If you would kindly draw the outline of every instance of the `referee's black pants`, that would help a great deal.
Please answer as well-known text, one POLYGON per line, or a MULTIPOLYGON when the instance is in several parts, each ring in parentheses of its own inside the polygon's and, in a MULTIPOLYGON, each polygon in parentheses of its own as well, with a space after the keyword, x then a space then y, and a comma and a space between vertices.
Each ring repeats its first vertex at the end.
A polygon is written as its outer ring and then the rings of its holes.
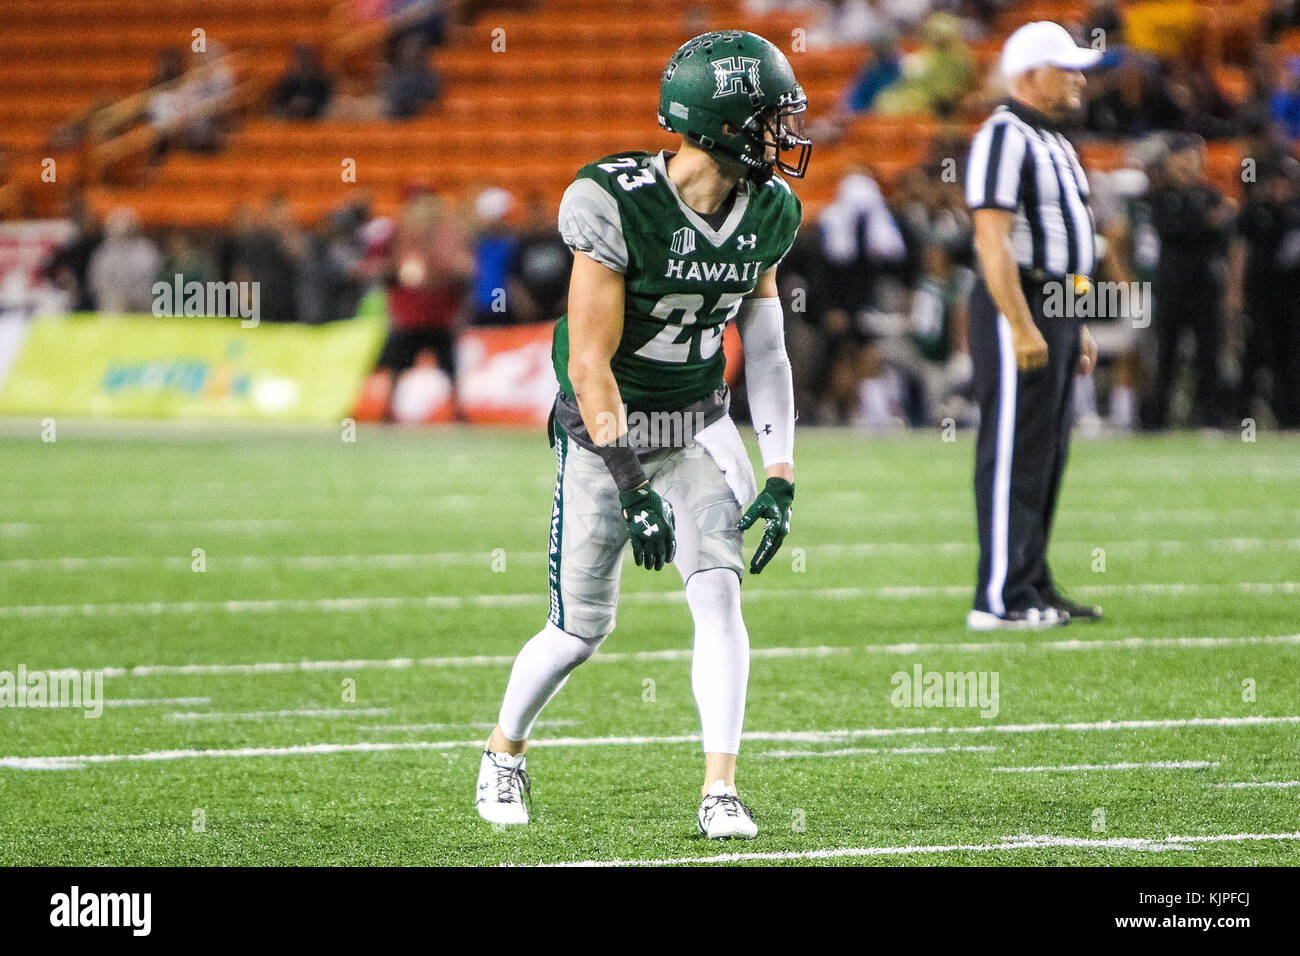
POLYGON ((1022 286, 1033 318, 1048 347, 1047 365, 1031 372, 1018 371, 1008 319, 1001 315, 982 279, 977 283, 970 302, 969 338, 975 397, 981 409, 974 480, 980 547, 975 609, 1000 614, 1044 605, 1039 592, 1053 585, 1046 555, 1054 512, 1069 449, 1073 379, 1079 355, 1079 321, 1072 317, 1043 315, 1048 281, 1067 281, 1022 277, 1022 286))

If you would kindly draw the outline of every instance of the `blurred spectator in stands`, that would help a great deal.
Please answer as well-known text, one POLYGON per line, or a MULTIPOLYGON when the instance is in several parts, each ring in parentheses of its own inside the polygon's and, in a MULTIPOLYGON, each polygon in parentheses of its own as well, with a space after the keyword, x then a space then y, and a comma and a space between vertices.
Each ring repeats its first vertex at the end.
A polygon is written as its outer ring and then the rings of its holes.
POLYGON ((57 287, 65 292, 69 310, 77 312, 94 311, 95 303, 88 279, 89 264, 94 251, 103 240, 98 220, 83 193, 77 192, 69 201, 68 218, 76 225, 76 233, 65 243, 55 250, 43 270, 44 275, 57 287))
POLYGON ((1270 48, 1266 46, 1261 46, 1253 50, 1247 72, 1247 92, 1244 101, 1237 110, 1243 135, 1248 136, 1256 135, 1261 127, 1272 124, 1271 118, 1275 70, 1270 48))
POLYGON ((293 221, 287 196, 276 194, 268 198, 265 208, 251 217, 250 228, 236 243, 231 256, 231 277, 234 281, 259 283, 261 321, 293 322, 298 320, 297 288, 299 263, 305 253, 305 242, 293 221))
POLYGON ((843 308, 855 321, 877 301, 877 283, 891 268, 902 263, 907 255, 904 240, 876 182, 864 169, 854 169, 840 180, 834 200, 825 207, 818 222, 823 254, 827 264, 826 274, 827 290, 832 307, 843 308))
MULTIPOLYGON (((829 335, 826 326, 826 306, 823 257, 819 235, 813 229, 803 229, 778 269, 778 285, 786 320, 787 351, 792 365, 796 407, 807 410, 809 422, 833 421, 839 416, 833 404, 826 396, 829 389, 831 360, 829 335)), ((739 395, 733 402, 742 414, 746 404, 739 395)))
POLYGON ((899 180, 892 210, 907 247, 907 259, 903 271, 904 281, 910 289, 923 279, 926 248, 936 244, 944 247, 949 258, 959 265, 972 266, 973 222, 965 204, 960 175, 950 182, 927 166, 917 166, 904 171, 899 180))
POLYGON ((508 279, 518 244, 516 233, 507 226, 507 218, 513 204, 513 197, 506 190, 494 187, 482 190, 474 199, 475 238, 474 243, 475 275, 472 298, 473 322, 477 325, 504 325, 515 321, 515 303, 508 293, 508 279))
POLYGON ((931 243, 924 248, 920 280, 915 289, 903 324, 873 345, 873 363, 879 373, 862 385, 862 423, 877 427, 889 425, 895 403, 909 427, 938 426, 945 417, 966 426, 977 419, 977 410, 961 393, 971 382, 972 366, 967 343, 967 303, 975 282, 975 271, 955 263, 943 243, 931 243))
POLYGON ((440 83, 429 62, 429 50, 423 39, 415 35, 404 37, 398 46, 394 62, 386 67, 381 82, 381 90, 385 103, 385 115, 391 119, 404 119, 417 116, 440 97, 440 83))
POLYGON ((860 114, 872 109, 880 93, 900 80, 902 76, 902 59, 896 34, 891 31, 882 31, 872 36, 865 62, 841 102, 840 111, 847 114, 860 114))
POLYGON ((370 220, 370 195, 365 192, 359 192, 342 206, 330 212, 327 221, 326 244, 327 320, 350 319, 358 314, 360 301, 368 289, 368 277, 365 265, 367 251, 364 230, 370 220))
POLYGON ((421 191, 409 199, 401 215, 394 238, 388 301, 391 329, 378 364, 393 377, 413 365, 420 351, 431 350, 439 367, 455 378, 455 338, 462 321, 466 295, 474 278, 474 259, 471 245, 453 213, 445 209, 437 196, 421 191))
POLYGON ((154 161, 160 160, 171 147, 176 134, 177 125, 184 114, 184 99, 180 81, 184 74, 184 54, 179 48, 167 48, 160 53, 156 61, 154 74, 151 80, 146 116, 158 134, 153 156, 154 161))
POLYGON ((1265 394, 1279 428, 1300 428, 1300 192, 1296 191, 1300 173, 1295 158, 1289 158, 1259 169, 1259 189, 1253 190, 1239 214, 1230 247, 1224 310, 1229 351, 1240 357, 1240 369, 1234 404, 1235 420, 1257 416, 1256 401, 1265 394), (1259 372, 1268 370, 1271 387, 1266 391, 1261 384, 1259 372))
POLYGON ((527 221, 521 232, 509 281, 512 310, 519 322, 555 321, 566 311, 569 278, 574 256, 557 232, 555 219, 543 194, 535 193, 529 200, 527 221))
MULTIPOLYGON (((1160 240, 1154 226, 1150 198, 1153 182, 1158 182, 1167 152, 1164 135, 1156 134, 1129 147, 1124 167, 1108 173, 1086 169, 1092 191, 1090 202, 1103 243, 1099 244, 1100 259, 1096 274, 1103 281, 1122 283, 1139 294, 1129 296, 1125 314, 1089 319, 1089 326, 1099 351, 1097 375, 1109 378, 1108 424, 1120 432, 1135 429, 1139 422, 1138 400, 1147 370, 1154 362, 1154 333, 1152 329, 1151 296, 1160 259, 1160 240)), ((1097 390, 1078 380, 1075 385, 1076 418, 1082 423, 1098 415, 1097 390)))
MULTIPOLYGON (((417 37, 426 48, 442 46, 447 42, 450 30, 457 19, 462 4, 461 0, 390 0, 391 15, 401 15, 402 21, 392 34, 386 51, 388 58, 392 58, 400 44, 408 37, 417 37)), ((474 0, 478 5, 482 5, 480 0, 474 0)))
POLYGON ((1277 43, 1288 29, 1300 27, 1300 0, 1271 0, 1270 7, 1264 23, 1264 39, 1266 43, 1272 44, 1277 43))
POLYGON ((1162 103, 1157 103, 1160 93, 1159 85, 1148 81, 1140 64, 1135 61, 1123 61, 1108 70, 1096 71, 1089 75, 1085 104, 1085 128, 1106 137, 1139 136, 1157 128, 1156 114, 1162 112, 1169 113, 1171 108, 1162 109, 1162 103))
POLYGON ((283 118, 296 120, 317 119, 325 112, 333 90, 333 80, 322 65, 317 51, 312 45, 300 43, 293 48, 289 67, 277 83, 271 95, 270 110, 273 115, 283 118))
POLYGON ((1234 115, 1235 109, 1221 90, 1211 67, 1202 54, 1178 59, 1170 64, 1167 81, 1168 95, 1176 110, 1175 119, 1164 128, 1197 135, 1207 139, 1223 139, 1234 135, 1240 130, 1234 115))
POLYGON ((867 46, 864 59, 849 87, 843 92, 827 116, 811 120, 812 137, 816 141, 832 145, 840 139, 855 117, 873 109, 881 93, 898 82, 902 75, 902 56, 898 46, 898 38, 892 31, 886 30, 875 34, 867 46))
POLYGON ((931 12, 934 5, 934 0, 877 0, 878 7, 896 29, 905 32, 918 25, 931 12))
POLYGON ((977 88, 978 82, 973 54, 961 35, 960 21, 950 13, 935 13, 926 20, 924 31, 925 43, 921 50, 904 58, 902 79, 880 93, 876 108, 883 114, 929 113, 940 116, 949 116, 960 106, 962 100, 977 88))
POLYGON ((874 402, 884 386, 878 379, 881 372, 877 356, 870 346, 880 335, 870 324, 871 312, 879 306, 879 284, 889 266, 903 263, 906 253, 904 240, 874 179, 862 170, 854 170, 840 181, 835 199, 825 208, 818 223, 823 258, 828 312, 827 329, 833 342, 830 377, 845 387, 853 379, 855 388, 874 402))
MULTIPOLYGON (((218 273, 215 263, 205 250, 195 244, 185 232, 174 228, 167 235, 164 242, 164 257, 155 280, 172 285, 180 274, 182 287, 190 282, 206 283, 217 279, 218 273)), ((179 307, 181 303, 177 303, 177 315, 182 311, 179 307)))
POLYGON ((1205 176, 1206 148, 1202 138, 1180 133, 1170 139, 1163 183, 1151 192, 1152 224, 1160 240, 1160 257, 1154 285, 1155 312, 1154 321, 1158 346, 1156 381, 1150 424, 1157 429, 1169 426, 1172 399, 1178 372, 1182 333, 1187 329, 1195 340, 1195 385, 1191 423, 1204 428, 1216 426, 1215 412, 1219 391, 1220 318, 1224 244, 1235 210, 1205 176))
POLYGON ((1156 131, 1189 133, 1209 139, 1219 139, 1235 135, 1240 127, 1237 112, 1222 91, 1210 68, 1202 57, 1173 59, 1164 64, 1157 64, 1140 55, 1125 55, 1114 68, 1091 74, 1086 94, 1085 125, 1089 130, 1110 138, 1128 138, 1156 131))
POLYGON ((355 124, 374 122, 383 119, 385 110, 385 102, 383 96, 375 90, 373 81, 358 73, 344 72, 340 77, 337 91, 330 100, 324 117, 331 122, 355 124))
MULTIPOLYGON (((1271 121, 1265 116, 1255 114, 1243 123, 1243 137, 1240 142, 1242 156, 1254 160, 1257 170, 1284 166, 1292 155, 1291 143, 1281 125, 1271 121)), ((1259 186, 1259 177, 1242 176, 1242 190, 1247 198, 1259 186)))
POLYGON ((239 202, 232 210, 226 227, 222 232, 217 251, 217 265, 221 281, 226 282, 234 280, 234 273, 239 261, 243 249, 256 224, 256 213, 251 204, 246 202, 239 202))
POLYGON ((809 49, 817 50, 865 44, 888 27, 888 21, 875 4, 867 0, 829 0, 824 5, 817 23, 808 32, 807 40, 809 49))
POLYGON ((329 255, 329 225, 327 219, 300 233, 301 251, 295 275, 295 296, 297 307, 297 321, 304 324, 315 325, 330 320, 329 294, 331 285, 329 255))
POLYGON ((1123 43, 1123 23, 1118 7, 1118 0, 1093 0, 1085 17, 1082 41, 1093 48, 1103 50, 1103 59, 1098 65, 1102 70, 1116 64, 1118 57, 1118 49, 1123 43))
POLYGON ((118 206, 107 215, 105 226, 105 238, 90 256, 87 273, 87 283, 98 311, 113 314, 136 312, 150 312, 153 299, 152 286, 163 260, 155 244, 141 233, 137 216, 133 210, 118 206))
POLYGON ((210 40, 205 51, 192 51, 189 72, 183 85, 184 115, 182 134, 185 147, 194 152, 210 152, 218 150, 223 146, 228 126, 225 111, 233 99, 236 82, 224 45, 210 40))
POLYGON ((1300 139, 1300 56, 1292 56, 1287 58, 1278 83, 1272 97, 1270 114, 1292 140, 1300 139))

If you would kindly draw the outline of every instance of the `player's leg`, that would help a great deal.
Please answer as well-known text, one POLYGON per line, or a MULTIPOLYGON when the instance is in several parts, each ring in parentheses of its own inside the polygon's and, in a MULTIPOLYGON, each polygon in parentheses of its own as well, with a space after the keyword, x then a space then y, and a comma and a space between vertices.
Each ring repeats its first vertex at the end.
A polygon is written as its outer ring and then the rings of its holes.
POLYGON ((1172 291, 1158 289, 1155 296, 1156 373, 1150 423, 1153 428, 1162 430, 1169 427, 1174 388, 1177 380, 1179 344, 1183 325, 1183 310, 1185 306, 1181 298, 1172 291))
MULTIPOLYGON (((731 487, 723 470, 706 450, 696 445, 675 454, 651 481, 673 506, 676 517, 678 546, 675 564, 682 577, 694 624, 692 687, 701 721, 705 771, 698 825, 709 838, 752 838, 758 832, 749 809, 740 802, 734 779, 743 723, 749 670, 749 638, 741 611, 740 578, 743 573, 743 536, 735 527, 742 513, 737 494, 731 487)), ((733 455, 732 468, 748 468, 748 462, 733 455)))
POLYGON ((1040 553, 1040 569, 1036 576, 1035 589, 1047 605, 1069 616, 1070 620, 1094 620, 1102 618, 1102 609, 1097 606, 1080 604, 1068 598, 1058 586, 1050 569, 1047 555, 1060 489, 1068 461, 1074 415, 1074 403, 1071 398, 1071 390, 1081 382, 1091 382, 1093 376, 1082 378, 1076 375, 1080 351, 1079 324, 1061 319, 1048 330, 1054 336, 1049 342, 1049 347, 1054 350, 1049 365, 1055 380, 1054 386, 1059 399, 1056 414, 1056 448, 1050 471, 1050 478, 1043 510, 1044 545, 1040 553))
POLYGON ((1045 605, 1033 586, 1047 539, 1042 512, 1047 500, 1051 466, 1056 454, 1056 411, 1059 401, 1049 368, 1020 373, 1010 341, 1010 327, 981 282, 972 297, 970 313, 975 392, 981 411, 974 480, 981 551, 974 607, 966 618, 969 629, 1055 626, 1068 620, 1045 605))
POLYGON ((481 763, 476 801, 481 816, 496 823, 527 823, 528 815, 524 800, 528 785, 525 751, 535 720, 578 665, 587 660, 614 629, 621 559, 627 537, 613 480, 599 457, 575 445, 557 428, 557 479, 548 552, 551 607, 547 625, 524 646, 514 662, 496 726, 488 740, 481 763))

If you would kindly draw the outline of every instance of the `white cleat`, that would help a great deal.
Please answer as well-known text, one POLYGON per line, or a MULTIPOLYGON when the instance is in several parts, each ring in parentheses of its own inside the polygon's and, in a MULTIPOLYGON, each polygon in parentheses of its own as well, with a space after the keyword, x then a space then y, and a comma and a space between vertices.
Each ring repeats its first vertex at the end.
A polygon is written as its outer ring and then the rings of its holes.
POLYGON ((526 757, 522 755, 512 756, 508 754, 483 751, 477 785, 476 808, 480 816, 489 823, 502 825, 529 824, 529 814, 525 799, 530 796, 530 782, 525 769, 526 757))
POLYGON ((751 811, 739 798, 735 788, 728 786, 722 779, 713 783, 700 805, 698 823, 702 834, 711 839, 751 839, 756 838, 758 830, 751 811))
POLYGON ((988 612, 976 610, 969 611, 966 620, 966 629, 975 631, 1012 630, 1040 630, 1067 625, 1071 619, 1068 613, 1049 607, 1044 608, 1030 608, 1024 611, 1013 611, 1001 616, 988 612))

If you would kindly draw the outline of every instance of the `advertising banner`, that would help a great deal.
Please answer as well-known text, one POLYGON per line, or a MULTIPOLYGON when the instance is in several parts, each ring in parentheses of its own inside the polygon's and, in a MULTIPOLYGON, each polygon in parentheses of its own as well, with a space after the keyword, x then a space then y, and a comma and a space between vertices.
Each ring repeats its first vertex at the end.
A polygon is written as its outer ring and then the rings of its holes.
POLYGON ((387 331, 383 316, 369 316, 317 326, 263 324, 245 329, 238 320, 213 318, 106 317, 79 315, 33 322, 0 393, 0 415, 244 419, 337 421, 347 416, 362 380, 373 366, 387 331))
POLYGON ((467 421, 477 424, 545 425, 558 388, 551 361, 552 322, 525 325, 469 329, 457 340, 457 393, 462 414, 467 421))

